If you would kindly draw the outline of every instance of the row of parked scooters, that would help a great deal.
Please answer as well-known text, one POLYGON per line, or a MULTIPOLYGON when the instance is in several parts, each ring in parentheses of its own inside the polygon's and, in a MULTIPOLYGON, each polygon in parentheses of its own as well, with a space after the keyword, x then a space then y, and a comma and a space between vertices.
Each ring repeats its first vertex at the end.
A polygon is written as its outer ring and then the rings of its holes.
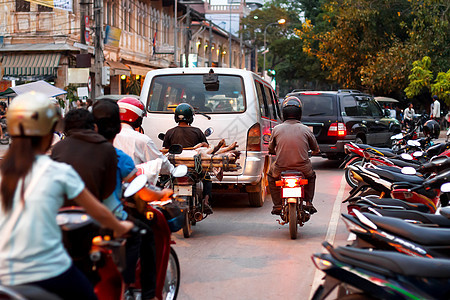
POLYGON ((347 204, 348 214, 341 215, 350 233, 347 246, 335 247, 326 242, 322 243, 328 253, 314 254, 313 260, 317 268, 325 273, 324 281, 315 292, 313 299, 450 299, 450 206, 446 208, 450 191, 450 143, 433 144, 432 138, 412 139, 415 132, 393 136, 394 150, 389 148, 378 148, 367 145, 351 143, 345 145, 347 156, 343 164, 346 169, 346 179, 352 189, 348 198, 343 201, 347 204))

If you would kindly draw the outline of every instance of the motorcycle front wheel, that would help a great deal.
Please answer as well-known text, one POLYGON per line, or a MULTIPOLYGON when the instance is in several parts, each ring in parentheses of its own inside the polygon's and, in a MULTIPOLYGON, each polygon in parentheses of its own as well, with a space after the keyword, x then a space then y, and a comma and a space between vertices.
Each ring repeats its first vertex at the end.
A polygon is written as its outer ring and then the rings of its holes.
POLYGON ((291 239, 296 239, 297 237, 297 228, 298 230, 297 221, 297 203, 289 203, 289 230, 291 239))
MULTIPOLYGON (((349 168, 346 168, 345 171, 345 178, 347 182, 351 188, 354 188, 358 186, 358 181, 354 178, 352 173, 349 168)), ((363 164, 363 159, 361 158, 357 158, 349 165, 358 166, 362 166, 363 164)))
POLYGON ((167 268, 165 281, 163 289, 163 300, 176 300, 179 289, 180 281, 180 266, 178 258, 175 251, 171 246, 168 264, 167 268))

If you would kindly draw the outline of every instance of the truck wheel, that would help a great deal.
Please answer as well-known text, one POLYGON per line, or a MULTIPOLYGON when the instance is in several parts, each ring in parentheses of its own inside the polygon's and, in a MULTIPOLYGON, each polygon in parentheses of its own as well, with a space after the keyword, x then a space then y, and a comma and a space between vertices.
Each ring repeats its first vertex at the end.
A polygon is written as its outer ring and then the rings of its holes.
POLYGON ((266 189, 264 183, 263 185, 264 179, 263 179, 256 185, 255 189, 258 191, 252 192, 248 192, 249 203, 251 207, 262 207, 264 203, 265 195, 266 194, 265 191, 266 189))

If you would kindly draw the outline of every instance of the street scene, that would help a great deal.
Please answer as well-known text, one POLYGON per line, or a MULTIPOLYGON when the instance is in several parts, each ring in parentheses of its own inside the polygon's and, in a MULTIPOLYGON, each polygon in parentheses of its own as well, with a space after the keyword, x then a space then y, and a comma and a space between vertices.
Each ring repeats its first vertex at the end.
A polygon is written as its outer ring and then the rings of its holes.
POLYGON ((450 1, 438 0, 320 0, 0 0, 0 299, 17 300, 229 300, 277 300, 282 299, 337 300, 371 299, 387 300, 450 299, 450 1))

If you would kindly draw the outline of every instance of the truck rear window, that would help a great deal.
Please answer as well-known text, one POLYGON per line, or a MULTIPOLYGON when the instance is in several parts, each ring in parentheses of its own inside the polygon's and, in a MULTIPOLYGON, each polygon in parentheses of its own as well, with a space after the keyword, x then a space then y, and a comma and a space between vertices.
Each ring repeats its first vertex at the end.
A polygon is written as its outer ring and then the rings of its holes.
POLYGON ((203 74, 176 74, 174 75, 166 75, 156 76, 153 78, 149 93, 147 108, 149 112, 173 112, 177 105, 181 103, 187 103, 193 106, 196 112, 208 113, 228 113, 241 112, 245 111, 246 105, 243 81, 240 76, 230 75, 218 75, 219 87, 218 91, 206 91, 203 81, 203 74))
POLYGON ((318 94, 320 95, 313 94, 309 95, 301 94, 299 96, 302 102, 303 106, 303 111, 302 115, 306 117, 323 116, 336 116, 336 108, 335 101, 333 101, 333 97, 330 95, 318 94))

